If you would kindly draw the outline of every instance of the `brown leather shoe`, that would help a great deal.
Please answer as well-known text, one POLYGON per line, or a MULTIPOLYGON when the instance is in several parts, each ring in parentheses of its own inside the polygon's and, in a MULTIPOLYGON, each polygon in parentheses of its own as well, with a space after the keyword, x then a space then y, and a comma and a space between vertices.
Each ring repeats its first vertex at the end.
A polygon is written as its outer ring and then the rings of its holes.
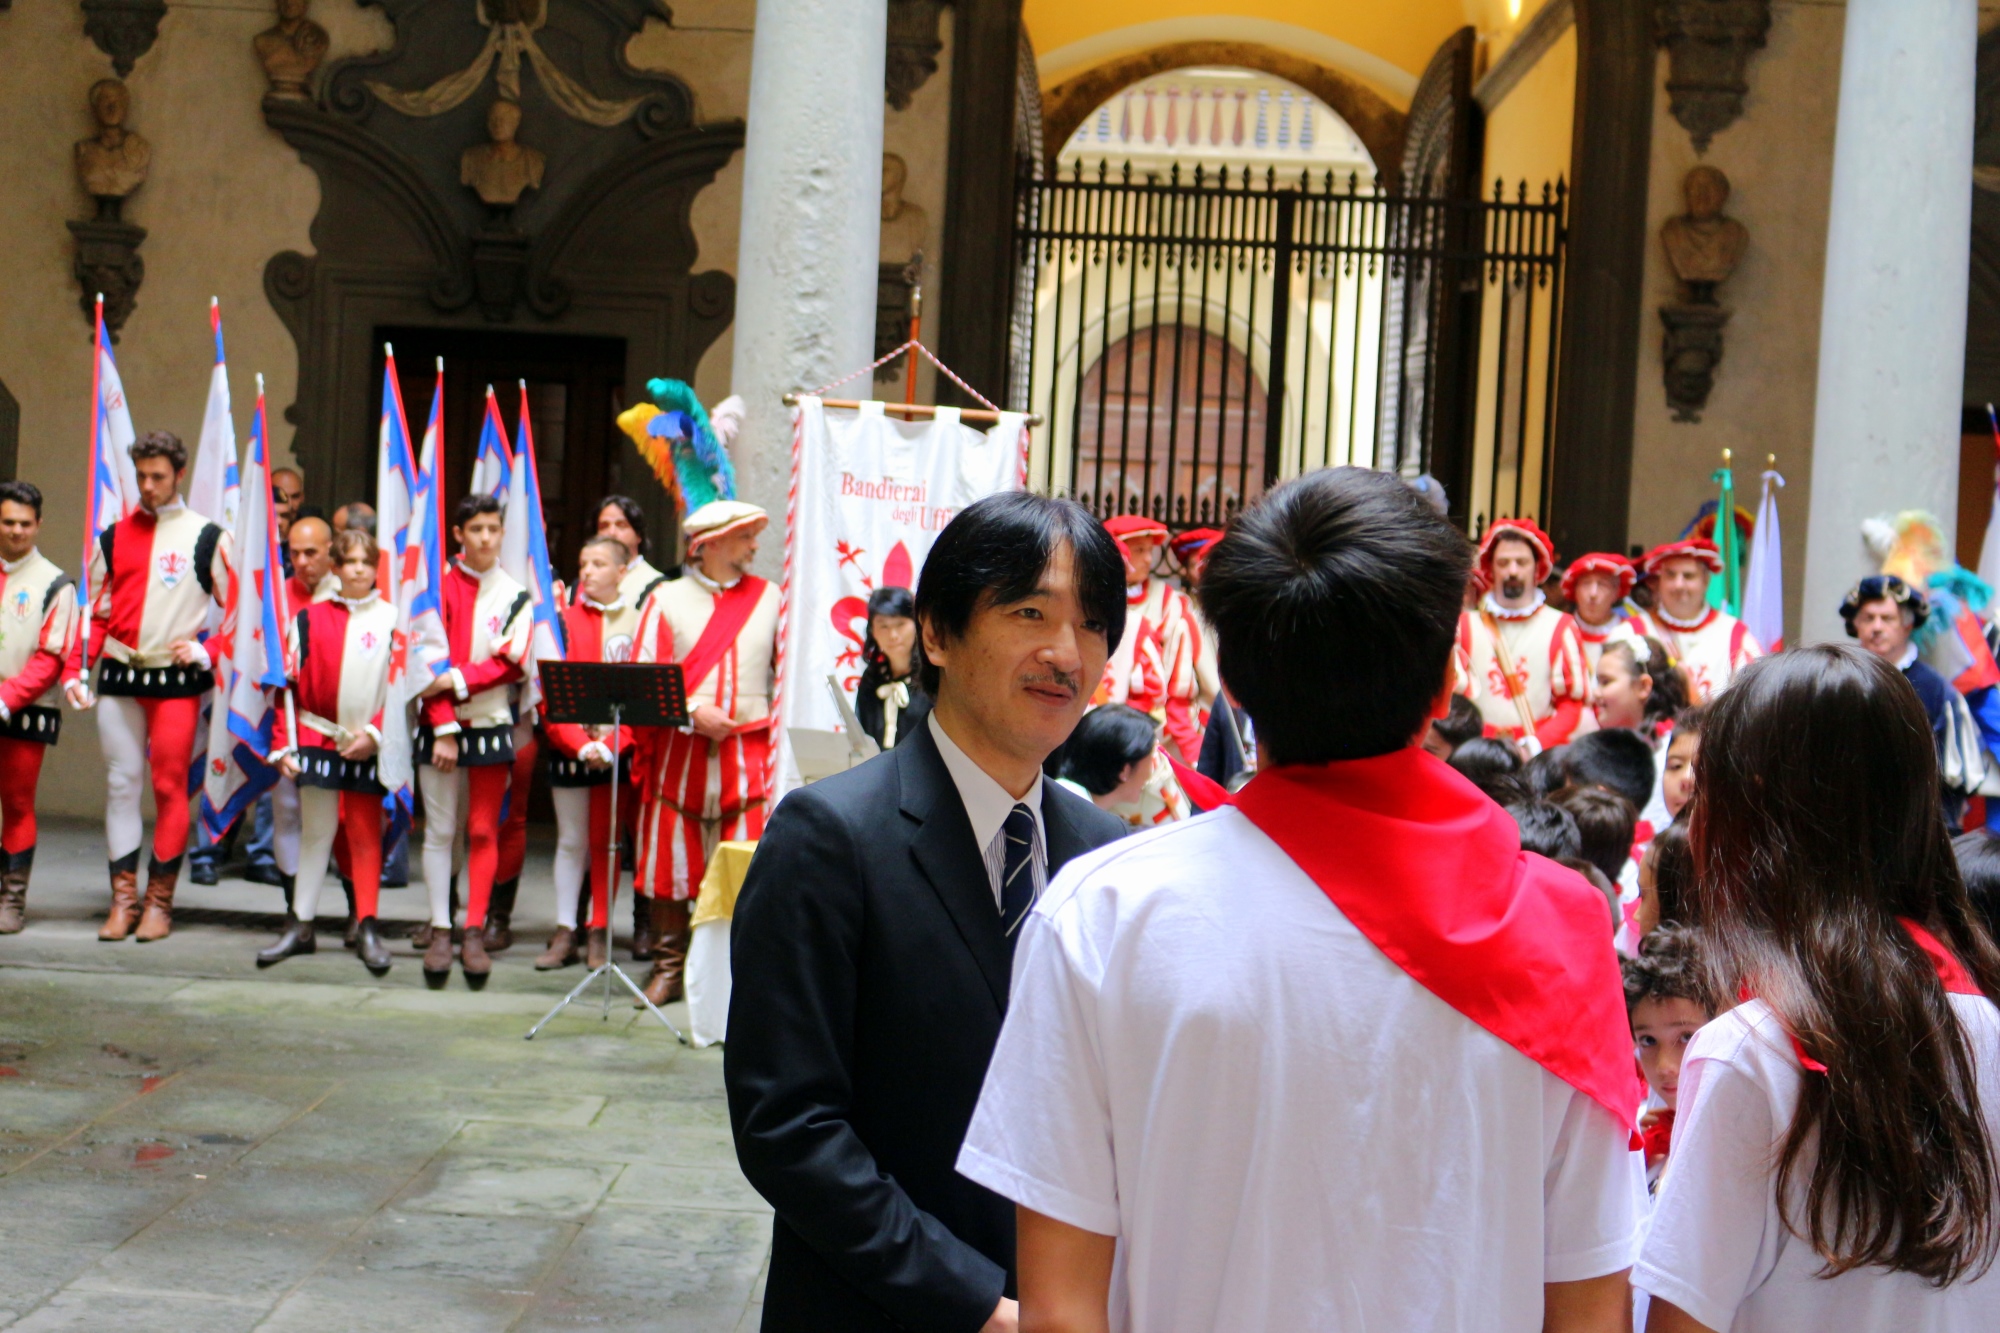
POLYGON ((432 989, 441 989, 446 983, 450 975, 453 953, 450 929, 427 927, 431 932, 421 965, 426 984, 432 989))
POLYGON ((520 882, 516 879, 495 884, 491 894, 482 939, 485 952, 499 952, 510 948, 513 941, 511 929, 511 917, 520 882))
POLYGON ((0 859, 5 861, 5 869, 0 871, 0 934, 20 933, 25 923, 25 899, 34 851, 32 846, 23 852, 9 856, 0 853, 0 859))
POLYGON ((414 952, 426 953, 431 946, 434 927, 430 922, 424 922, 413 931, 411 937, 411 944, 414 952))
POLYGON ((467 928, 464 935, 460 953, 461 966, 468 986, 475 990, 483 988, 491 971, 492 963, 483 943, 483 931, 467 928))
POLYGON ((591 928, 586 931, 585 964, 589 969, 594 970, 603 966, 608 962, 609 944, 609 933, 607 928, 591 928))
POLYGON ((131 864, 113 863, 110 876, 112 900, 110 910, 98 936, 101 941, 119 941, 127 937, 138 922, 139 914, 139 901, 137 883, 137 853, 128 859, 131 864))
POLYGON ((657 1008, 684 997, 684 968, 691 930, 692 901, 688 900, 672 900, 663 896, 654 898, 653 922, 658 933, 653 965, 644 989, 645 999, 657 1008))
POLYGON ((630 955, 633 961, 649 961, 653 959, 657 936, 652 919, 652 900, 635 893, 633 897, 633 929, 630 955))
POLYGON ((571 928, 559 925, 551 937, 546 948, 535 960, 534 967, 541 971, 556 970, 568 966, 577 961, 577 932, 571 928))
POLYGON ((175 858, 170 864, 150 863, 142 915, 133 937, 140 943, 154 942, 165 938, 171 933, 173 900, 181 864, 180 858, 175 858))

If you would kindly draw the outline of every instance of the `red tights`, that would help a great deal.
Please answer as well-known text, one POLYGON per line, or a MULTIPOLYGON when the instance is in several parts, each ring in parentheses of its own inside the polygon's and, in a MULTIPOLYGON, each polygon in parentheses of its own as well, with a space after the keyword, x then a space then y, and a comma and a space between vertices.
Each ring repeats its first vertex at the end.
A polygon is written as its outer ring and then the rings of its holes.
POLYGON ((501 883, 518 880, 523 872, 526 851, 528 806, 539 748, 538 741, 531 738, 523 744, 517 744, 511 774, 506 816, 500 827, 498 857, 494 881, 501 883))
POLYGON ((466 924, 468 931, 484 926, 499 861, 500 814, 508 789, 511 769, 497 765, 485 765, 466 768, 468 781, 467 844, 467 901, 466 924))
POLYGON ((32 849, 37 842, 36 792, 41 765, 48 746, 44 743, 11 737, 0 737, 0 850, 10 855, 32 849))

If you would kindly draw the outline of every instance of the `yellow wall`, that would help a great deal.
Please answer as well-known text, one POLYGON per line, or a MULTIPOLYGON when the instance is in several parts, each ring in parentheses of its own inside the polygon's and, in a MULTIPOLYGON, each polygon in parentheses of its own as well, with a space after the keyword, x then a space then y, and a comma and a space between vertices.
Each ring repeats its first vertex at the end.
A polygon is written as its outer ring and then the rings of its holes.
POLYGON ((1251 0, 1093 0, 1079 5, 1075 0, 1025 0, 1023 18, 1038 54, 1045 54, 1077 42, 1128 27, 1174 19, 1216 16, 1277 20, 1310 29, 1380 57, 1412 75, 1419 75, 1443 40, 1468 21, 1466 10, 1473 0, 1251 0))

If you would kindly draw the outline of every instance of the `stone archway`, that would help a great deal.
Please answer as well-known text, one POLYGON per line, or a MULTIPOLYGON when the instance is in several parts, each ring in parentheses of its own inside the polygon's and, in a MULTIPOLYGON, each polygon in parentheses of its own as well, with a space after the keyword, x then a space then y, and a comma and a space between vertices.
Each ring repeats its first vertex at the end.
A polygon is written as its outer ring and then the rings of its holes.
POLYGON ((1044 144, 1050 170, 1064 144, 1089 115, 1124 88, 1164 71, 1199 66, 1223 66, 1253 69, 1285 79, 1315 96, 1347 122, 1368 150, 1385 185, 1394 189, 1401 160, 1406 114, 1349 74, 1275 48, 1255 43, 1215 40, 1199 40, 1168 44, 1114 58, 1060 82, 1043 93, 1044 144))

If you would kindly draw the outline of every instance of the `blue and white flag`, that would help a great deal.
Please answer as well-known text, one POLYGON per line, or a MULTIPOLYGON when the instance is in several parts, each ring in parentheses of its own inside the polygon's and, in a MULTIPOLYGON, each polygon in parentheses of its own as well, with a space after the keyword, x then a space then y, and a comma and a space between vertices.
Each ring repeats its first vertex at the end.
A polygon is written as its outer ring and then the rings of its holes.
POLYGON ((136 437, 103 315, 103 296, 98 294, 95 309, 90 476, 87 492, 83 550, 78 581, 78 598, 82 613, 81 633, 84 644, 89 644, 91 609, 96 590, 90 586, 91 564, 102 532, 131 513, 140 505, 136 471, 128 450, 136 437))
POLYGON ((377 490, 378 531, 382 554, 378 593, 398 609, 388 676, 384 731, 378 764, 379 778, 390 791, 390 815, 405 814, 412 808, 413 756, 411 706, 429 684, 451 666, 435 586, 438 569, 427 553, 436 546, 433 476, 441 396, 434 399, 421 460, 412 448, 392 348, 386 349, 377 490))
POLYGON ((493 386, 487 385, 485 411, 472 474, 469 494, 496 496, 504 503, 509 493, 513 468, 513 455, 499 411, 493 386))
POLYGON ((270 496, 268 442, 263 384, 259 375, 243 499, 234 536, 236 568, 232 582, 231 649, 210 730, 208 768, 200 816, 210 840, 219 840, 258 796, 275 784, 279 772, 271 762, 276 705, 273 694, 287 687, 285 624, 289 617, 284 572, 270 496))
POLYGON ((191 509, 218 524, 225 531, 234 532, 241 491, 237 442, 234 436, 233 419, 218 301, 212 297, 210 314, 215 353, 207 401, 196 456, 188 487, 187 504, 191 509))
MULTIPOLYGON (((522 380, 517 445, 513 455, 505 506, 505 525, 498 563, 507 573, 528 590, 531 600, 533 623, 522 706, 525 716, 541 699, 536 662, 563 659, 565 654, 560 608, 555 591, 539 485, 526 383, 522 380)), ((489 388, 489 413, 493 402, 489 388)))

